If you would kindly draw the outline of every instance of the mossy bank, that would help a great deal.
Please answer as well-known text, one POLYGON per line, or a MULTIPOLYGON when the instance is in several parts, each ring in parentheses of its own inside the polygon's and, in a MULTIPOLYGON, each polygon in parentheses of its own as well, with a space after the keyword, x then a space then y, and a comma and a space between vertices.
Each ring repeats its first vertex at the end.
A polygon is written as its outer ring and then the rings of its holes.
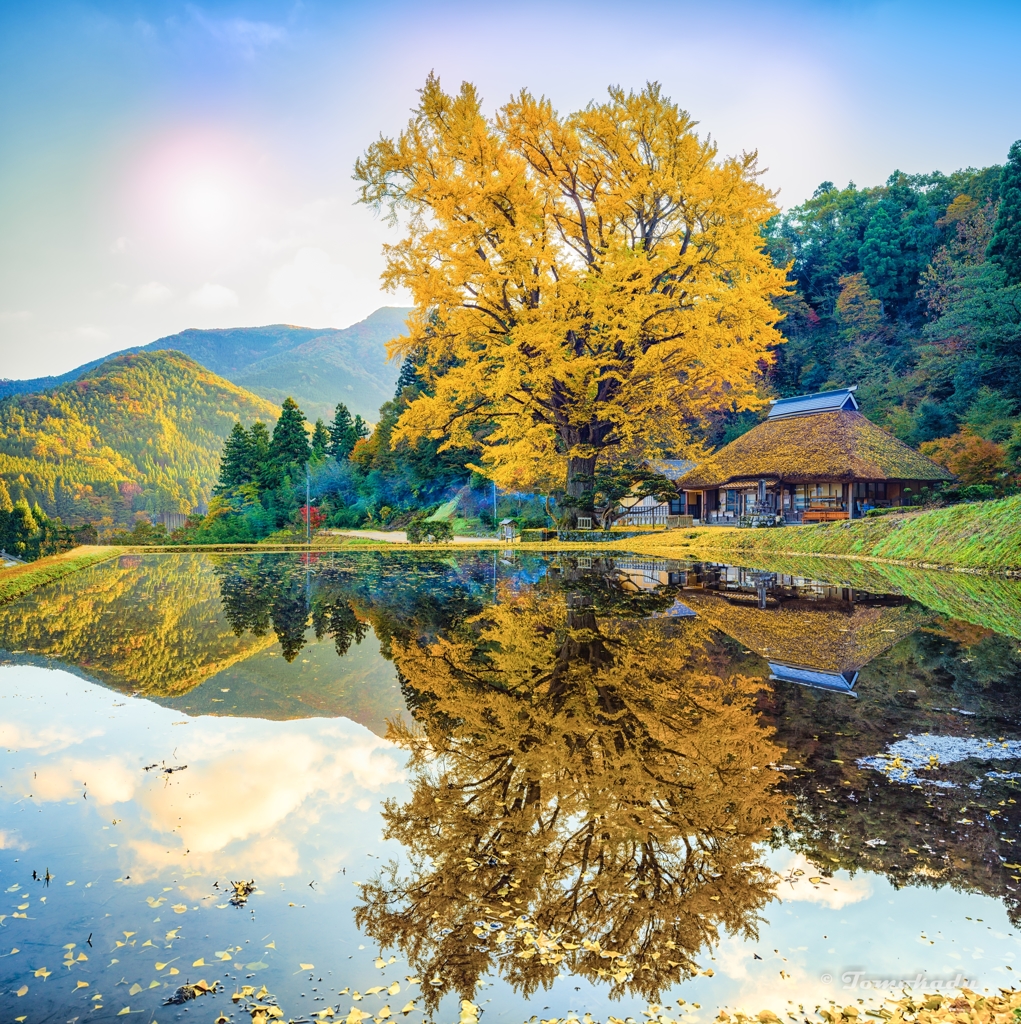
POLYGON ((108 546, 79 546, 71 551, 0 570, 0 604, 14 599, 41 585, 55 581, 65 576, 113 557, 122 552, 123 548, 108 546))
POLYGON ((625 542, 630 550, 678 558, 727 557, 750 565, 760 555, 807 555, 888 562, 932 568, 1021 574, 1021 495, 1004 499, 859 520, 809 526, 774 529, 748 529, 715 527, 678 531, 625 542))

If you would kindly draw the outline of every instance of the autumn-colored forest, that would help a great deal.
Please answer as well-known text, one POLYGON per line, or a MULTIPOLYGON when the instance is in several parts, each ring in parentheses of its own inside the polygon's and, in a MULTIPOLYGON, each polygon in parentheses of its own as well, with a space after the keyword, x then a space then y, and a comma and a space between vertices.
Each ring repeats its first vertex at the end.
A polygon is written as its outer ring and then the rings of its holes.
POLYGON ((333 424, 308 425, 294 402, 277 428, 278 410, 178 355, 142 353, 118 358, 51 392, 0 402, 0 474, 14 502, 37 503, 46 516, 129 526, 141 511, 196 513, 182 540, 255 540, 281 529, 300 529, 305 464, 311 465, 316 522, 332 526, 405 525, 456 496, 468 517, 498 513, 484 496, 494 481, 506 492, 538 498, 518 519, 571 525, 578 512, 614 508, 652 457, 700 458, 758 423, 770 398, 856 384, 863 413, 957 474, 940 500, 985 499, 1015 490, 1021 462, 1021 144, 1014 143, 1003 166, 924 173, 893 172, 881 186, 821 184, 805 202, 783 210, 765 185, 755 154, 728 158, 654 82, 638 92, 611 88, 604 99, 568 115, 525 91, 490 116, 470 83, 448 94, 431 75, 405 132, 371 144, 354 168, 361 202, 385 214, 399 233, 385 251, 384 283, 408 289, 415 300, 404 334, 389 345, 402 370, 393 400, 383 405, 374 432, 341 445, 343 404, 333 424), (245 428, 260 417, 267 426, 223 446, 234 422, 245 428))

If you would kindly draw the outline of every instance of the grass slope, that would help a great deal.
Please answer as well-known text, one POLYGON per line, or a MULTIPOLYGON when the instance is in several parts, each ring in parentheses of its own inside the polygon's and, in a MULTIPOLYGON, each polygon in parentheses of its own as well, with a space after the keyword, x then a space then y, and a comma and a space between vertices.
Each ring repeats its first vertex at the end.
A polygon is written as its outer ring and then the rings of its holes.
POLYGON ((630 549, 680 558, 696 557, 703 553, 747 560, 770 554, 787 555, 814 555, 869 560, 885 560, 926 567, 980 570, 995 572, 1021 571, 1021 495, 999 500, 863 520, 769 530, 764 529, 714 528, 677 532, 621 542, 630 549))
POLYGON ((260 418, 272 425, 280 412, 276 406, 215 375, 179 352, 152 352, 116 356, 72 381, 39 395, 19 395, 0 401, 0 471, 15 501, 22 496, 68 521, 109 517, 118 522, 127 521, 136 508, 160 511, 189 512, 207 500, 216 478, 223 441, 238 418, 246 425, 260 418))
POLYGON ((10 601, 42 585, 53 582, 78 571, 107 560, 118 554, 124 549, 110 546, 80 546, 71 551, 37 560, 37 561, 0 570, 0 604, 10 601))

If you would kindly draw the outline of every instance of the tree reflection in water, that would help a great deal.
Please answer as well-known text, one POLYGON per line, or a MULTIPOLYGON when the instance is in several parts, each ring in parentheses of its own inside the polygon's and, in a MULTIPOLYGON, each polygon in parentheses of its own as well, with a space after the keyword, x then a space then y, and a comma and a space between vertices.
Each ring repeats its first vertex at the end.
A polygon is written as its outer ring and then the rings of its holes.
POLYGON ((305 566, 292 561, 257 559, 221 563, 216 567, 225 616, 238 637, 250 630, 255 636, 266 636, 271 626, 281 647, 282 656, 290 664, 305 646, 310 614, 316 640, 328 635, 334 640, 338 657, 347 654, 352 642, 361 643, 369 627, 356 616, 349 600, 318 579, 313 590, 305 566))
POLYGON ((532 587, 501 586, 497 603, 439 636, 394 641, 393 653, 419 728, 391 727, 390 737, 409 751, 412 797, 385 806, 386 833, 406 847, 408 870, 392 865, 365 886, 357 923, 384 947, 398 947, 422 976, 430 1008, 449 990, 472 999, 479 978, 494 970, 526 995, 551 984, 562 971, 609 982, 615 995, 632 993, 654 1000, 666 987, 697 970, 696 955, 717 942, 721 931, 752 937, 775 882, 761 860, 761 844, 786 818, 786 805, 767 766, 784 755, 755 715, 753 700, 762 680, 727 674, 714 660, 711 629, 694 620, 640 617, 651 598, 626 594, 599 560, 590 571, 568 570, 560 583, 548 577, 532 587))

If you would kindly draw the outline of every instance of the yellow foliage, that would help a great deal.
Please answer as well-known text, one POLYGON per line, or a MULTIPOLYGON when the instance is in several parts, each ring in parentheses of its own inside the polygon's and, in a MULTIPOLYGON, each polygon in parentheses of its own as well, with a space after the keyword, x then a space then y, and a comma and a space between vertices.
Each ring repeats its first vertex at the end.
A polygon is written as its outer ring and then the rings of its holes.
POLYGON ((412 120, 398 139, 380 138, 355 165, 363 202, 388 211, 392 224, 407 213, 404 238, 386 249, 385 285, 410 289, 415 301, 407 335, 392 342, 392 354, 417 358, 426 391, 402 414, 392 441, 442 438, 448 447, 481 447, 482 470, 504 487, 550 487, 554 481, 588 479, 597 458, 634 459, 661 454, 699 451, 690 429, 712 410, 755 408, 755 376, 780 338, 772 299, 785 290, 785 270, 774 268, 762 248, 761 227, 776 211, 772 195, 759 181, 755 153, 720 160, 711 140, 698 138, 691 117, 650 84, 637 94, 612 88, 606 101, 562 117, 547 100, 522 91, 489 120, 471 83, 449 96, 430 75, 412 120))
POLYGON ((387 835, 405 844, 411 865, 407 878, 392 871, 365 885, 357 922, 383 946, 399 946, 416 972, 443 979, 423 994, 430 1006, 448 990, 471 999, 479 976, 496 971, 526 995, 566 971, 650 998, 698 969, 694 959, 721 931, 752 936, 759 913, 773 897, 773 875, 761 861, 761 844, 786 818, 786 807, 766 766, 784 755, 755 713, 754 695, 762 683, 739 676, 722 677, 713 657, 711 628, 696 620, 624 619, 633 609, 622 593, 615 607, 603 593, 598 615, 581 572, 577 586, 544 583, 520 592, 505 586, 496 604, 445 637, 394 642, 393 654, 421 732, 393 724, 389 736, 411 750, 412 797, 386 806, 387 835))

